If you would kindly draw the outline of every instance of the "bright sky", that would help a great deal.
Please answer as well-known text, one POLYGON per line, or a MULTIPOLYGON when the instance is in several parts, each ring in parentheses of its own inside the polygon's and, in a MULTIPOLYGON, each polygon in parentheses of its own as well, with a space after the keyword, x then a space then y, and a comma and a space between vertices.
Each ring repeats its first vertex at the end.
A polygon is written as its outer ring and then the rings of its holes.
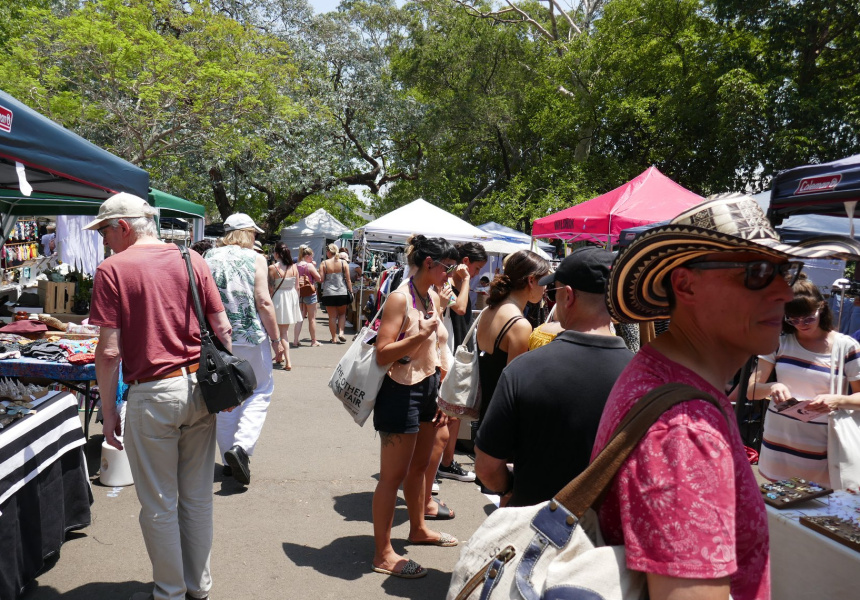
POLYGON ((340 2, 340 0, 309 0, 309 4, 313 7, 316 13, 323 13, 331 11, 336 9, 340 2))

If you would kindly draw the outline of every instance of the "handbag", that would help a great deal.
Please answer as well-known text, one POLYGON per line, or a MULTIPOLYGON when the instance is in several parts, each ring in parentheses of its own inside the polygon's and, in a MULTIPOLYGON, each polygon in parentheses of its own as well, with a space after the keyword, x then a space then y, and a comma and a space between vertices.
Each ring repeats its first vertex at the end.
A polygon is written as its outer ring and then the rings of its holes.
POLYGON ((475 320, 466 334, 462 344, 456 348, 450 369, 440 386, 437 401, 438 408, 447 415, 467 422, 477 420, 479 416, 481 399, 480 388, 479 367, 476 329, 483 311, 475 320), (470 341, 472 349, 469 348, 470 341))
MULTIPOLYGON (((833 489, 843 489, 860 486, 860 410, 838 409, 829 415, 827 448, 830 485, 833 489)), ((830 394, 846 394, 846 381, 844 371, 846 350, 846 343, 835 343, 831 351, 831 365, 830 394)))
POLYGON ((715 405, 726 416, 720 404, 711 396, 691 386, 672 383, 655 388, 634 405, 619 425, 610 441, 590 465, 551 500, 535 506, 502 508, 493 512, 465 545, 453 573, 446 600, 528 599, 605 598, 630 600, 647 597, 645 573, 627 569, 624 546, 606 546, 601 534, 596 512, 592 508, 610 487, 616 473, 650 427, 667 410, 678 403, 694 399, 705 400, 715 405))
POLYGON ((316 286, 307 274, 307 266, 303 270, 298 266, 300 273, 298 283, 300 297, 310 297, 316 293, 316 286))
MULTIPOLYGON (((377 364, 375 341, 376 333, 369 324, 363 327, 337 365, 328 383, 329 387, 358 425, 363 426, 373 409, 376 397, 381 387, 385 376, 392 364, 382 365, 377 364)), ((376 322, 384 307, 384 302, 370 323, 376 322)), ((401 327, 401 333, 406 322, 404 317, 404 323, 401 327)))
POLYGON ((201 339, 201 351, 199 368, 197 372, 197 380, 209 413, 213 414, 239 405, 251 395, 257 386, 256 378, 251 364, 246 360, 236 357, 222 346, 214 341, 205 321, 189 254, 187 248, 180 247, 180 251, 185 261, 189 276, 190 286, 194 307, 199 323, 201 339))

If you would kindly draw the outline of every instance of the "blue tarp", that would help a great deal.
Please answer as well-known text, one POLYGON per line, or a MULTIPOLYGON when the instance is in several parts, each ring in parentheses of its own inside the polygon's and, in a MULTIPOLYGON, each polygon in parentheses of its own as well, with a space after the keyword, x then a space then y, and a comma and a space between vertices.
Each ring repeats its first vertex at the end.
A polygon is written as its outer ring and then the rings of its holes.
POLYGON ((0 189, 20 193, 19 180, 16 170, 16 161, 24 165, 26 180, 33 189, 33 196, 77 198, 103 200, 118 192, 128 192, 145 199, 148 195, 149 177, 147 172, 78 136, 23 104, 5 92, 0 91, 0 189))
POLYGON ((801 214, 821 214, 846 216, 845 202, 860 201, 860 154, 827 163, 797 167, 780 172, 774 179, 768 215, 772 221, 777 222, 790 215, 801 214))

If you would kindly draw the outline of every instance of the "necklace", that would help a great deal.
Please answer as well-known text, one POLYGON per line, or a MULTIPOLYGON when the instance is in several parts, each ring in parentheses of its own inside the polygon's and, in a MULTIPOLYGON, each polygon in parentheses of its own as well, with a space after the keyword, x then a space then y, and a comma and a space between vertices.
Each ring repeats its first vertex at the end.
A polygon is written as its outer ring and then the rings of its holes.
POLYGON ((416 295, 420 299, 424 308, 425 314, 429 309, 430 305, 430 301, 429 292, 426 298, 422 296, 417 290, 414 285, 412 277, 410 277, 409 284, 411 291, 413 295, 413 308, 417 308, 415 301, 416 295))

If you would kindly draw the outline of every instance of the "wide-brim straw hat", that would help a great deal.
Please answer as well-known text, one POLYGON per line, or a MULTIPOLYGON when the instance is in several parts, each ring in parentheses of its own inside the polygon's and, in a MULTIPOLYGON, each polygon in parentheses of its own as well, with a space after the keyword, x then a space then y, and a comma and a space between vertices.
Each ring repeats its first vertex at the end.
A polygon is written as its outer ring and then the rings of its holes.
POLYGON ((669 318, 669 306, 664 284, 665 278, 672 270, 701 256, 721 252, 754 252, 781 260, 803 258, 837 258, 849 260, 860 258, 860 243, 848 237, 832 235, 813 238, 796 245, 784 244, 758 204, 749 195, 732 194, 713 197, 677 216, 669 224, 646 231, 617 256, 612 266, 607 294, 607 302, 611 316, 620 322, 634 322, 669 318))

